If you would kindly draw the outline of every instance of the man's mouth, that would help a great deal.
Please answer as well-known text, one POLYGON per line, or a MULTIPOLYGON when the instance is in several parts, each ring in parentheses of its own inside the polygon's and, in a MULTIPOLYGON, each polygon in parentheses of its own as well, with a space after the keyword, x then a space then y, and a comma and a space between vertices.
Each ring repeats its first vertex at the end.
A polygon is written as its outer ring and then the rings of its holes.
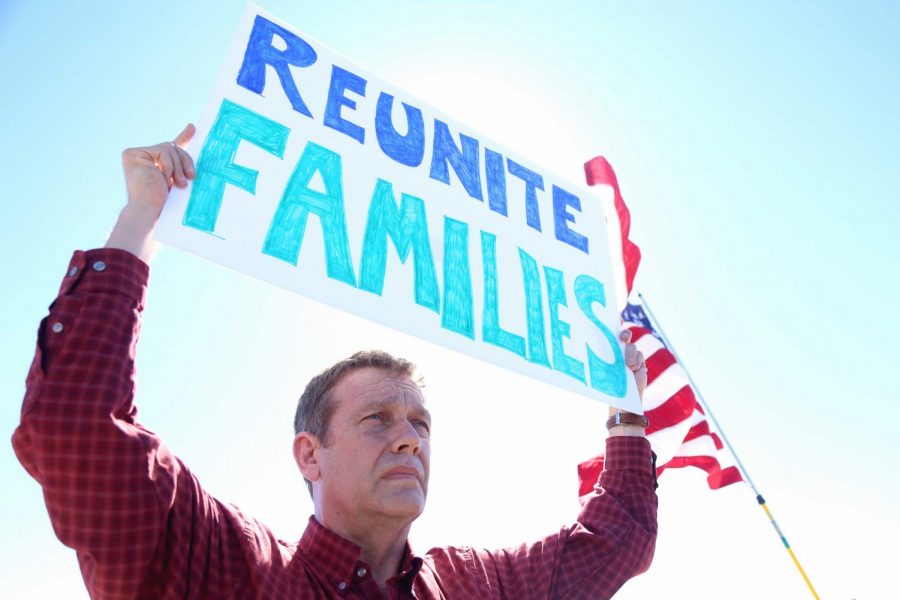
POLYGON ((420 472, 413 467, 403 466, 399 466, 391 469, 383 476, 384 479, 397 480, 413 480, 418 481, 420 478, 420 472))

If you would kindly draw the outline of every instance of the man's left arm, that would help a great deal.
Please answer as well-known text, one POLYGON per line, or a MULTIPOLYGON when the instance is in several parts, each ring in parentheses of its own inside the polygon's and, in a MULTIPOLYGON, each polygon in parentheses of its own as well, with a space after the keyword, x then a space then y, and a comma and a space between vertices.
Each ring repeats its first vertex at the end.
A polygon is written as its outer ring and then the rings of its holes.
POLYGON ((604 469, 593 493, 589 495, 574 527, 560 534, 560 557, 555 570, 552 597, 578 596, 585 594, 593 598, 609 598, 629 579, 647 570, 653 558, 657 532, 657 507, 655 461, 648 441, 642 436, 611 436, 607 439, 604 469))
MULTIPOLYGON (((646 571, 653 558, 657 533, 657 509, 655 456, 645 435, 646 418, 627 413, 610 406, 604 468, 593 492, 587 497, 575 525, 560 532, 558 557, 554 562, 550 597, 576 597, 609 598, 629 579, 646 571)), ((619 336, 625 344, 625 361, 634 376, 637 389, 641 399, 647 383, 647 370, 644 357, 631 342, 631 332, 626 328, 619 336)))
MULTIPOLYGON (((594 490, 587 498, 575 524, 537 542, 499 551, 483 551, 463 549, 458 557, 465 561, 469 576, 479 581, 489 596, 497 598, 609 598, 629 579, 647 570, 654 554, 657 531, 657 508, 655 459, 641 424, 611 424, 607 440, 604 469, 594 490)), ((639 394, 643 394, 647 379, 646 366, 642 355, 630 341, 631 333, 626 329, 620 336, 625 345, 625 362, 634 374, 639 394)), ((622 421, 636 420, 625 412, 622 421)), ((614 416, 620 410, 611 408, 610 415, 614 416)))

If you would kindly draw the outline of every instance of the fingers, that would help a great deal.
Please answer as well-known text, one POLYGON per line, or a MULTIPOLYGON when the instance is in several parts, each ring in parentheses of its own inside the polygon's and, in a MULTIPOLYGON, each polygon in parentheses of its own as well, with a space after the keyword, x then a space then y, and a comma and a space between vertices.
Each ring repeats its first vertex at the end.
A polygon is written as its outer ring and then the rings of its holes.
POLYGON ((194 162, 192 157, 181 147, 177 145, 173 145, 180 161, 183 172, 187 179, 193 179, 196 175, 194 162))
POLYGON ((641 351, 637 351, 635 357, 634 366, 631 367, 634 372, 637 373, 643 371, 645 374, 647 370, 645 359, 641 351))
POLYGON ((184 129, 176 137, 173 142, 175 145, 183 149, 187 144, 196 132, 196 128, 192 123, 188 123, 184 129))
POLYGON ((637 350, 637 345, 630 343, 632 332, 625 328, 619 335, 620 340, 625 343, 625 361, 628 367, 633 371, 638 371, 644 364, 644 358, 642 353, 637 350))
POLYGON ((646 364, 644 361, 642 353, 638 353, 638 361, 639 363, 638 368, 633 370, 633 373, 639 397, 643 399, 644 392, 647 386, 648 378, 648 373, 646 364))
POLYGON ((637 350, 635 344, 628 344, 625 349, 625 356, 627 365, 633 374, 639 397, 643 399, 643 393, 646 387, 648 379, 648 372, 647 367, 643 353, 637 350))
POLYGON ((637 347, 633 344, 627 344, 624 349, 625 361, 627 366, 632 370, 636 370, 638 363, 637 358, 638 352, 637 347))
POLYGON ((193 179, 195 175, 195 169, 192 157, 181 147, 174 142, 160 144, 160 157, 165 157, 160 164, 161 170, 168 181, 180 188, 186 187, 189 179, 193 179))
POLYGON ((187 180, 184 171, 181 158, 178 153, 178 149, 173 142, 166 145, 165 150, 172 165, 172 172, 171 177, 172 181, 177 187, 182 188, 187 187, 187 180))
POLYGON ((154 158, 153 158, 156 168, 161 172, 168 187, 170 188, 173 182, 174 166, 173 153, 169 152, 170 143, 164 143, 149 149, 154 158))
POLYGON ((636 346, 632 344, 628 344, 625 348, 625 360, 628 367, 635 373, 643 369, 646 371, 646 365, 643 353, 637 350, 636 346))
POLYGON ((644 356, 642 352, 638 351, 637 346, 631 342, 632 336, 632 331, 625 329, 619 334, 619 339, 625 344, 624 351, 624 356, 626 364, 633 373, 637 387, 639 396, 642 397, 647 384, 647 368, 644 356))

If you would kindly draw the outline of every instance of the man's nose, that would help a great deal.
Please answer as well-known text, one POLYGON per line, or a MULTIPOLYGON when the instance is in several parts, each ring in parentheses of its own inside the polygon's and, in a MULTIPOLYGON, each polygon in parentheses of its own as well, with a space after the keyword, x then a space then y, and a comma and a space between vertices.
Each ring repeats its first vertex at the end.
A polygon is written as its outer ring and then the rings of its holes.
POLYGON ((403 420, 398 426, 398 430, 395 434, 392 446, 393 453, 402 453, 406 452, 415 455, 420 452, 422 439, 415 427, 412 423, 407 420, 403 420))

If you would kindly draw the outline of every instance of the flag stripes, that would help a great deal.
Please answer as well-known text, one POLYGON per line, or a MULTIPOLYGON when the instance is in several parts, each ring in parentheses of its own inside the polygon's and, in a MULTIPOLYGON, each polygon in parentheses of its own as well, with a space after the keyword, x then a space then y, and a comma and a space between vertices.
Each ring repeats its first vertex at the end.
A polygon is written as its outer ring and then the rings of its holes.
MULTIPOLYGON (((695 467, 707 472, 707 483, 712 490, 743 480, 730 452, 724 449, 719 436, 711 430, 708 420, 691 387, 686 373, 673 354, 654 333, 640 306, 629 304, 625 313, 640 325, 628 322, 624 323, 632 333, 632 341, 644 355, 648 371, 648 383, 643 396, 643 404, 650 423, 645 432, 657 456, 657 475, 670 468, 695 467)), ((579 464, 580 497, 591 491, 603 467, 603 457, 599 456, 579 464)))
MULTIPOLYGON (((648 371, 648 382, 643 398, 643 406, 650 423, 645 432, 657 456, 657 475, 669 468, 695 466, 707 472, 707 480, 712 490, 742 480, 729 452, 724 450, 718 436, 711 431, 686 374, 674 355, 653 332, 651 322, 640 305, 628 304, 625 300, 630 296, 641 255, 640 248, 629 239, 631 216, 622 196, 616 174, 608 161, 600 155, 584 164, 587 185, 606 185, 612 187, 614 211, 608 211, 610 243, 616 280, 617 295, 626 325, 632 332, 632 341, 644 355, 648 371)), ((603 460, 602 455, 579 464, 580 496, 590 493, 602 470, 603 460)))
MULTIPOLYGON (((675 355, 667 349, 653 331, 651 322, 641 305, 627 304, 641 257, 640 249, 629 239, 631 217, 622 197, 616 175, 605 157, 598 156, 584 164, 587 183, 591 185, 610 185, 613 191, 614 210, 607 213, 610 249, 613 255, 614 284, 618 305, 623 319, 633 333, 633 340, 644 355, 648 366, 648 385, 642 401, 651 424, 645 431, 657 455, 658 475, 665 469, 692 466, 705 470, 710 489, 717 489, 743 480, 741 470, 745 473, 747 481, 769 518, 815 599, 819 597, 753 483, 735 456, 723 449, 722 441, 710 428, 700 402, 695 395, 686 372, 678 365, 675 355)), ((603 468, 603 456, 599 455, 578 465, 579 497, 583 497, 592 491, 603 468)), ((710 413, 710 418, 715 424, 715 419, 710 413)))
POLYGON ((607 212, 607 217, 610 221, 608 228, 610 239, 610 248, 614 254, 612 263, 616 276, 617 298, 620 303, 619 309, 622 309, 632 289, 634 280, 641 258, 640 248, 629 239, 631 220, 631 216, 622 196, 616 174, 607 159, 601 156, 597 156, 584 164, 587 185, 607 185, 612 187, 614 212, 607 212))

